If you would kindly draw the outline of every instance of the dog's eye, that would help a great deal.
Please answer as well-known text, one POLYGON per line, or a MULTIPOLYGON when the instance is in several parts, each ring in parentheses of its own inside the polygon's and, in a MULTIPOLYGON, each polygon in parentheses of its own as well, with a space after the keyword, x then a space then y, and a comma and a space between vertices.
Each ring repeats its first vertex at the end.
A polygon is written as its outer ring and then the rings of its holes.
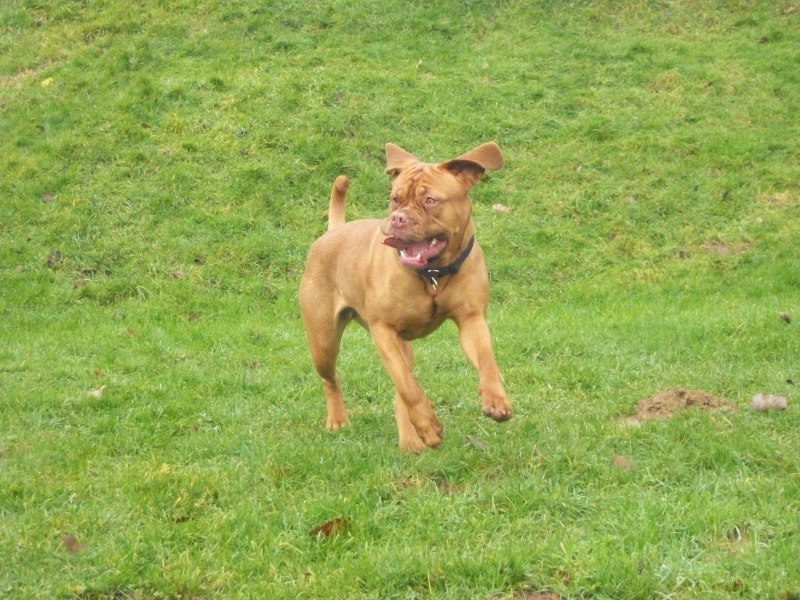
POLYGON ((424 202, 426 206, 432 206, 436 204, 437 204, 437 200, 435 198, 431 197, 427 197, 424 202))
POLYGON ((391 203, 393 206, 397 206, 399 204, 399 200, 398 196, 392 196, 391 199, 391 203))

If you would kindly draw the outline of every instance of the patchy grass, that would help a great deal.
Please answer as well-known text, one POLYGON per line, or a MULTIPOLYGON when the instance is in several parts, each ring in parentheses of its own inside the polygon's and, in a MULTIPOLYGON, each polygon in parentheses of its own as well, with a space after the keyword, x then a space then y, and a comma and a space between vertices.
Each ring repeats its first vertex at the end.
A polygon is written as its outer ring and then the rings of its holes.
POLYGON ((13 0, 0 6, 0 511, 0 593, 11 598, 183 598, 258 597, 525 598, 542 591, 567 598, 792 598, 799 594, 800 414, 798 410, 800 182, 800 7, 790 2, 521 3, 275 2, 62 2, 13 0), (323 230, 327 193, 336 174, 352 177, 348 218, 381 215, 387 206, 382 144, 392 140, 426 160, 451 158, 488 139, 503 147, 508 165, 473 191, 478 235, 488 257, 494 295, 489 317, 499 362, 517 411, 514 420, 498 426, 479 415, 474 373, 461 355, 452 325, 417 345, 418 373, 446 428, 442 450, 409 457, 396 449, 390 384, 364 331, 347 330, 340 367, 353 424, 335 436, 324 431, 324 400, 307 354, 295 298, 306 249, 323 230), (633 428, 618 424, 643 398, 674 387, 703 391, 739 407, 736 412, 689 410, 633 428), (757 392, 787 395, 787 411, 756 413, 746 407, 757 392), (497 201, 510 208, 507 216, 491 212, 497 201))

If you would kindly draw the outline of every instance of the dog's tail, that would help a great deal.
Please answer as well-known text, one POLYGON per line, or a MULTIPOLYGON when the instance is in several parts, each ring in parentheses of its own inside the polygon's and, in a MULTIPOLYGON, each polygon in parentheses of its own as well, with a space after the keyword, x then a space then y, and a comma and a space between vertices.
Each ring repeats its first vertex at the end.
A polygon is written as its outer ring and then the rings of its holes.
POLYGON ((345 223, 345 202, 346 194, 349 184, 349 179, 344 175, 340 175, 335 181, 332 190, 330 200, 328 216, 328 231, 345 223))

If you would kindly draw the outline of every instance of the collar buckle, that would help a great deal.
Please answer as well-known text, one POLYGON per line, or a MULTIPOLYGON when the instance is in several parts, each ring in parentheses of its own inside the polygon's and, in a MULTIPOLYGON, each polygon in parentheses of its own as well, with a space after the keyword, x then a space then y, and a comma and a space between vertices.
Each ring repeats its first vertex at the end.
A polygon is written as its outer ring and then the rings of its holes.
POLYGON ((438 291, 438 282, 437 278, 457 274, 460 268, 471 252, 475 241, 473 235, 470 239, 466 247, 452 264, 442 268, 430 269, 424 268, 418 270, 418 274, 432 285, 434 291, 438 291))

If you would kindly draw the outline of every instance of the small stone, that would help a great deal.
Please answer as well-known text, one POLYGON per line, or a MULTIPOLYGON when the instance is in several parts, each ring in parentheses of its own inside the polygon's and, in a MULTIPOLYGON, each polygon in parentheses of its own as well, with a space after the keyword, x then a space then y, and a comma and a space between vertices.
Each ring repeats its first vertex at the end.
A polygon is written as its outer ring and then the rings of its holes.
POLYGON ((87 395, 91 398, 95 399, 99 399, 102 397, 104 390, 106 386, 104 385, 96 389, 90 391, 87 395))
POLYGON ((768 394, 757 394, 751 399, 750 408, 754 411, 762 412, 770 410, 777 410, 781 411, 787 409, 787 397, 768 394))

